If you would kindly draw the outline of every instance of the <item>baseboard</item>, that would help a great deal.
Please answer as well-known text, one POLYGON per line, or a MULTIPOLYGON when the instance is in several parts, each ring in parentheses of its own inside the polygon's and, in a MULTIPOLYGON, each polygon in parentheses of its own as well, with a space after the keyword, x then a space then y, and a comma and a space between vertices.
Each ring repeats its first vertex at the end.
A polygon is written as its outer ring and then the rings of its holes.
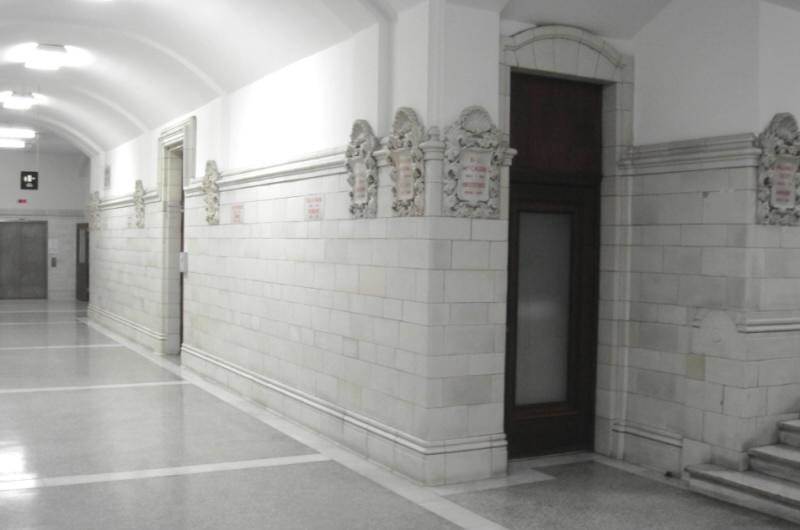
POLYGON ((630 422, 619 421, 612 424, 612 431, 622 438, 621 443, 622 450, 620 455, 623 460, 646 467, 663 471, 669 471, 677 476, 681 475, 681 462, 683 443, 683 437, 679 434, 653 428, 630 422))
POLYGON ((89 303, 87 310, 87 314, 90 320, 95 320, 100 324, 121 335, 133 341, 146 346, 156 352, 161 352, 166 341, 165 335, 117 314, 89 303))
POLYGON ((425 484, 440 485, 487 478, 505 474, 507 463, 507 453, 505 433, 442 441, 429 441, 418 438, 387 425, 238 366, 185 343, 182 347, 183 365, 256 401, 295 421, 301 423, 381 464, 425 484))

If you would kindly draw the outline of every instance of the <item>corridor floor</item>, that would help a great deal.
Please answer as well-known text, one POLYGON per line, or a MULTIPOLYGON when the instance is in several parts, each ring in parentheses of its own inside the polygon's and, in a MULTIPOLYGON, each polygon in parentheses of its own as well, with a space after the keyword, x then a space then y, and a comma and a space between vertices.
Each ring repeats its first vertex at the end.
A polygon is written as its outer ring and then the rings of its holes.
POLYGON ((177 363, 156 357, 86 325, 84 305, 70 302, 0 301, 0 527, 4 529, 269 529, 615 528, 793 528, 787 523, 688 493, 589 454, 572 460, 516 464, 508 478, 440 488, 422 488, 182 369, 177 363))

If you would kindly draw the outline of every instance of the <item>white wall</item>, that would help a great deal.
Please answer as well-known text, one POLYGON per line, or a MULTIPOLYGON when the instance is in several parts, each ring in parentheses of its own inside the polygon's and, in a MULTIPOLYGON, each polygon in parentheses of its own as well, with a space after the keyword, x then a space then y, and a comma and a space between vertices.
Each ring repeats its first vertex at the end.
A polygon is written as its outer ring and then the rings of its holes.
POLYGON ((759 77, 760 83, 759 106, 759 125, 756 131, 760 131, 768 125, 774 114, 781 112, 791 112, 800 117, 800 98, 797 91, 800 86, 800 41, 797 37, 797 29, 800 25, 800 11, 783 7, 767 2, 761 2, 760 8, 759 53, 759 77))
MULTIPOLYGON (((306 58, 212 102, 190 113, 197 117, 197 177, 202 176, 206 160, 215 159, 222 169, 264 167, 305 154, 341 146, 347 143, 350 127, 355 119, 364 118, 374 124, 378 116, 378 60, 379 28, 377 24, 356 34, 353 38, 306 58)), ((157 159, 158 129, 147 133, 112 150, 107 155, 107 160, 112 169, 112 185, 107 198, 133 193, 135 180, 142 179, 147 189, 155 188, 157 180, 157 159)), ((93 162, 97 169, 93 170, 92 189, 102 190, 102 157, 97 157, 93 162)))
POLYGON ((634 37, 635 60, 635 143, 644 144, 756 131, 759 127, 758 91, 759 29, 759 3, 753 0, 674 0, 634 37))
POLYGON ((84 210, 88 193, 88 160, 83 154, 48 154, 42 153, 37 157, 36 152, 0 150, 0 211, 24 212, 34 210, 84 210), (20 171, 39 171, 39 189, 35 191, 20 191, 20 171), (24 206, 17 203, 17 199, 27 199, 28 203, 24 206))
POLYGON ((37 157, 36 153, 24 151, 0 151, 0 218, 23 218, 33 221, 48 221, 49 257, 56 257, 56 267, 48 266, 48 299, 73 299, 75 295, 75 280, 76 224, 86 221, 84 214, 89 188, 89 159, 81 154, 41 154, 37 157), (35 191, 20 191, 20 171, 39 170, 39 189, 35 191), (17 204, 18 199, 27 199, 27 204, 17 204))

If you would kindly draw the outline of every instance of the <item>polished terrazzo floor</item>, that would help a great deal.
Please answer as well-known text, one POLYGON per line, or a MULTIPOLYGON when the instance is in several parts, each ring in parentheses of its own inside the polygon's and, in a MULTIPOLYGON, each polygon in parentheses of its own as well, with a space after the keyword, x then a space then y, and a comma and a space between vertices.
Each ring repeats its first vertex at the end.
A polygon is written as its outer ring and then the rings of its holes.
POLYGON ((175 361, 157 357, 85 323, 85 305, 70 302, 0 301, 0 529, 355 529, 650 528, 791 528, 780 521, 691 494, 682 489, 621 470, 617 465, 587 454, 566 465, 516 464, 508 478, 437 488, 421 487, 182 369, 175 361))

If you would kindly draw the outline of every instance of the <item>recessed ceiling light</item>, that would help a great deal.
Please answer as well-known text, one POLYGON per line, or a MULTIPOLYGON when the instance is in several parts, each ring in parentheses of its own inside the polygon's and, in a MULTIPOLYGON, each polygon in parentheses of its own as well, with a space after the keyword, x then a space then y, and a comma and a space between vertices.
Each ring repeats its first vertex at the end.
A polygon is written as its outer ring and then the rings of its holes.
POLYGON ((36 135, 36 131, 32 129, 28 128, 15 127, 5 126, 0 126, 0 139, 33 139, 36 135))
POLYGON ((19 63, 24 63, 26 68, 51 71, 56 71, 63 67, 78 67, 85 66, 93 62, 94 58, 88 51, 74 46, 55 44, 41 44, 32 42, 15 45, 6 52, 5 59, 10 62, 19 63))
POLYGON ((0 92, 0 102, 2 102, 3 108, 10 110, 28 110, 34 105, 46 102, 46 98, 40 94, 32 93, 22 93, 9 91, 0 92))
POLYGON ((0 138, 0 148, 7 149, 20 149, 25 148, 26 144, 24 140, 16 139, 0 138))

